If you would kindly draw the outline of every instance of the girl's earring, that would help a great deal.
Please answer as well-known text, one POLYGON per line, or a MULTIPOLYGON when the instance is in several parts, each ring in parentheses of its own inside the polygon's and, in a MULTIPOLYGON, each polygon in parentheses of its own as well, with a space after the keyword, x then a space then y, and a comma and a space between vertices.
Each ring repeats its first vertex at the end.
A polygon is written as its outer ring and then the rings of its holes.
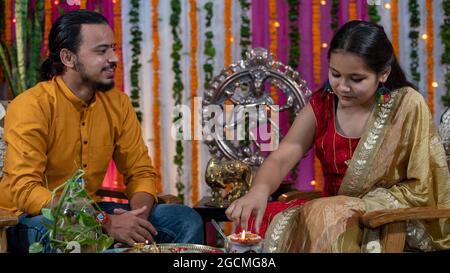
POLYGON ((383 83, 382 82, 380 88, 379 86, 375 93, 375 97, 378 104, 383 104, 389 101, 391 97, 390 92, 391 94, 391 90, 389 88, 385 87, 383 83))
POLYGON ((327 80, 324 86, 324 89, 326 92, 333 93, 333 91, 330 83, 329 80, 327 80))

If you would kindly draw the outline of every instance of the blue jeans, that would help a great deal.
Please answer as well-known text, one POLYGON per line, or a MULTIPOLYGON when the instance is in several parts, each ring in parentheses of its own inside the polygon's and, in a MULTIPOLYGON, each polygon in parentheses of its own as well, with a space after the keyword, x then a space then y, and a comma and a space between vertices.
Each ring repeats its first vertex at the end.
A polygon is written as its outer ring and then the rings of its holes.
MULTIPOLYGON (((158 243, 186 243, 203 244, 203 224, 200 215, 193 209, 183 205, 169 204, 155 204, 149 216, 149 220, 159 233, 154 239, 158 243)), ((24 214, 19 217, 19 224, 13 227, 7 228, 8 250, 11 252, 18 252, 27 253, 29 245, 40 241, 44 247, 44 252, 51 252, 48 238, 42 236, 46 235, 47 230, 43 223, 49 221, 41 215, 33 216, 29 216, 24 214)), ((111 215, 114 209, 119 208, 130 210, 129 205, 110 202, 102 202, 98 204, 102 210, 111 215)))

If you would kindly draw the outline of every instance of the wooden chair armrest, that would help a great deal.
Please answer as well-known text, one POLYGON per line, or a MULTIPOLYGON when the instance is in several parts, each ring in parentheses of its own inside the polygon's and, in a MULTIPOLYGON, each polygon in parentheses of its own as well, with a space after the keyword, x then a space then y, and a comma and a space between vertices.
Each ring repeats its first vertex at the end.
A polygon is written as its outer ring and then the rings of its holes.
POLYGON ((295 191, 290 191, 282 194, 278 197, 278 201, 288 202, 293 200, 300 199, 305 199, 309 200, 319 198, 321 194, 321 192, 319 191, 311 191, 307 192, 295 191))
MULTIPOLYGON (((128 199, 124 192, 120 190, 113 188, 105 187, 101 187, 96 193, 97 196, 104 197, 108 197, 120 199, 128 199)), ((161 194, 159 195, 158 196, 158 203, 163 204, 182 204, 182 201, 177 197, 173 195, 167 194, 161 194)))
POLYGON ((415 219, 429 219, 446 218, 450 218, 450 206, 438 206, 436 207, 419 207, 411 208, 393 209, 379 210, 365 213, 361 218, 361 222, 366 226, 370 228, 376 228, 389 223, 397 222, 415 219))
POLYGON ((14 214, 8 211, 1 209, 0 210, 0 228, 6 227, 9 226, 13 226, 18 224, 18 217, 14 214))
POLYGON ((107 197, 121 199, 128 199, 124 192, 121 190, 120 190, 113 188, 107 187, 103 187, 98 190, 97 189, 96 195, 100 197, 107 197))
POLYGON ((163 194, 159 195, 158 196, 158 200, 160 204, 183 204, 182 200, 175 196, 170 194, 161 195, 163 194))

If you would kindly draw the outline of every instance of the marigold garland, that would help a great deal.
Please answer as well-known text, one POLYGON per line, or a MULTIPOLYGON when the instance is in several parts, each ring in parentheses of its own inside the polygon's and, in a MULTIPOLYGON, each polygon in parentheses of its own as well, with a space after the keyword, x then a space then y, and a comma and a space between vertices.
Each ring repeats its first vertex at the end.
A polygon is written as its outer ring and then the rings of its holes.
POLYGON ((11 34, 11 23, 12 19, 11 14, 11 0, 5 0, 4 4, 5 6, 5 40, 8 46, 10 46, 12 37, 11 34))
POLYGON ((320 1, 312 1, 312 21, 313 25, 312 30, 313 52, 314 68, 313 66, 314 78, 314 84, 318 87, 321 83, 321 79, 320 75, 321 69, 321 43, 320 20, 320 1))
POLYGON ((349 8, 349 21, 358 19, 357 10, 357 5, 356 0, 350 0, 348 10, 349 8))
MULTIPOLYGON (((80 3, 80 9, 86 9, 87 4, 87 0, 81 0, 80 3)), ((120 0, 117 0, 115 3, 113 2, 115 5, 120 5, 120 0)))
POLYGON ((198 185, 199 175, 198 164, 199 160, 198 149, 198 140, 195 140, 196 111, 194 98, 197 96, 198 82, 197 59, 198 37, 197 14, 197 4, 196 0, 189 0, 189 4, 190 8, 189 10, 190 28, 190 56, 191 60, 190 67, 190 86, 191 108, 191 126, 192 148, 192 173, 191 177, 192 181, 192 192, 191 199, 193 205, 198 201, 198 185))
POLYGON ((395 56, 398 58, 400 57, 399 35, 399 27, 398 8, 398 0, 392 0, 391 4, 391 8, 392 34, 392 43, 394 51, 395 56))
MULTIPOLYGON (((123 92, 123 74, 122 51, 122 27, 121 22, 122 18, 121 13, 121 0, 116 0, 116 1, 113 6, 114 22, 114 28, 116 47, 116 52, 119 61, 115 72, 115 85, 119 90, 123 92)), ((84 1, 84 9, 86 6, 86 0, 82 1, 81 0, 80 6, 84 1)))
MULTIPOLYGON (((270 41, 269 48, 270 54, 271 52, 275 61, 277 58, 278 40, 277 42, 278 36, 278 31, 279 23, 277 17, 277 0, 269 0, 269 35, 270 41)), ((278 99, 279 101, 277 89, 278 88, 272 87, 270 89, 270 95, 274 102, 274 104, 278 104, 278 99)), ((273 139, 272 137, 271 140, 273 139)))
POLYGON ((230 65, 232 60, 232 52, 231 48, 233 40, 231 29, 232 11, 232 1, 230 0, 225 0, 224 5, 224 20, 225 38, 224 59, 224 67, 226 67, 230 65))
POLYGON ((42 51, 43 56, 43 59, 47 58, 48 54, 48 38, 52 23, 52 2, 54 1, 44 1, 44 22, 45 20, 44 29, 44 43, 42 51))
POLYGON ((160 86, 160 77, 159 73, 160 69, 159 53, 160 45, 160 40, 158 28, 158 23, 159 17, 158 10, 159 0, 152 0, 152 41, 153 45, 152 52, 153 76, 153 84, 152 89, 153 93, 152 106, 153 111, 152 124, 154 136, 153 148, 154 150, 154 156, 153 161, 155 169, 158 174, 156 184, 157 192, 160 193, 163 191, 162 185, 161 170, 161 158, 160 121, 160 94, 159 90, 160 86))
POLYGON ((434 115, 434 89, 433 85, 434 77, 434 57, 433 53, 434 45, 433 17, 432 10, 433 12, 432 4, 432 0, 426 0, 426 26, 428 39, 426 40, 427 62, 427 72, 428 76, 427 78, 428 100, 428 104, 431 114, 434 115))
MULTIPOLYGON (((314 84, 318 87, 321 83, 321 51, 321 43, 320 20, 320 1, 312 1, 312 24, 313 22, 312 30, 313 52, 313 58, 314 62, 313 66, 314 76, 314 84)), ((316 181, 315 185, 315 189, 322 189, 322 184, 321 182, 322 178, 322 170, 320 162, 315 154, 314 158, 315 180, 316 181)))

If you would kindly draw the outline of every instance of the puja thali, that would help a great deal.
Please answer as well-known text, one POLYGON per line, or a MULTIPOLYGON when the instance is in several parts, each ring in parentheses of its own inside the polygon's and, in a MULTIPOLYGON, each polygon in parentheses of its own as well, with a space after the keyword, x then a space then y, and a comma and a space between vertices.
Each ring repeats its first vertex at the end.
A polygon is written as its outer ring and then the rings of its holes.
POLYGON ((224 249, 203 245, 195 244, 171 243, 164 244, 137 244, 133 247, 124 249, 121 253, 225 253, 224 249))

